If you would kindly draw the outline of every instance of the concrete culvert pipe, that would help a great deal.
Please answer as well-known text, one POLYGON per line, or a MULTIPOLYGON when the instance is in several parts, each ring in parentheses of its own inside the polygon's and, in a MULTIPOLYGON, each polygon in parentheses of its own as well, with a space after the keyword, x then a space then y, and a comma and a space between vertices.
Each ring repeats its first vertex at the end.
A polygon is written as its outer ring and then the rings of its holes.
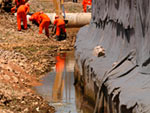
MULTIPOLYGON (((90 23, 91 17, 91 13, 66 13, 66 18, 64 19, 69 21, 68 22, 66 26, 67 27, 81 27, 90 23)), ((55 19, 55 15, 57 14, 53 13, 46 13, 50 18, 53 25, 53 23, 55 19)), ((29 17, 32 15, 27 15, 27 19, 29 22, 29 17)), ((15 16, 17 15, 16 13, 15 16)))
MULTIPOLYGON (((66 13, 66 16, 65 20, 68 20, 67 27, 81 27, 90 23, 91 17, 91 13, 66 13)), ((50 17, 52 24, 54 22, 55 16, 57 14, 53 13, 45 13, 50 17)))

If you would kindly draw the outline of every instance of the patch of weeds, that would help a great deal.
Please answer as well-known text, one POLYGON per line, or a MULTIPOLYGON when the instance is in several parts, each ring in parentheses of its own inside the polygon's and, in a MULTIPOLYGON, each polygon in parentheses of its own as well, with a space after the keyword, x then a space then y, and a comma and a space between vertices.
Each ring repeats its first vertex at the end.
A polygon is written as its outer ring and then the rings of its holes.
POLYGON ((39 46, 38 49, 40 51, 45 51, 43 50, 52 51, 55 49, 59 47, 56 45, 52 45, 50 46, 39 46))
POLYGON ((37 74, 35 75, 40 75, 45 74, 39 70, 35 70, 32 72, 37 74))
POLYGON ((40 35, 37 35, 34 37, 39 38, 40 38, 40 35))
POLYGON ((32 8, 30 8, 30 12, 37 12, 32 8))
POLYGON ((5 33, 6 37, 11 35, 11 33, 9 31, 5 33))
POLYGON ((0 31, 0 39, 2 39, 2 33, 0 31))
POLYGON ((37 52, 38 50, 39 49, 35 46, 28 46, 30 47, 26 48, 28 51, 33 52, 37 52))
POLYGON ((40 5, 37 5, 37 8, 40 8, 40 5))
POLYGON ((15 39, 20 41, 23 40, 23 37, 18 36, 14 36, 14 40, 15 39))
POLYGON ((41 60, 39 59, 41 58, 37 57, 31 56, 30 59, 32 57, 32 62, 35 62, 41 60))
POLYGON ((26 56, 30 55, 29 54, 29 53, 26 49, 25 47, 13 47, 13 49, 17 52, 19 52, 25 55, 26 56))
POLYGON ((53 49, 54 48, 58 48, 60 46, 56 45, 52 45, 49 47, 53 49))
POLYGON ((23 54, 28 58, 31 58, 34 53, 38 51, 38 48, 35 46, 31 46, 27 47, 14 47, 13 49, 17 52, 19 52, 23 54))
POLYGON ((34 33, 32 31, 31 36, 34 36, 34 33))

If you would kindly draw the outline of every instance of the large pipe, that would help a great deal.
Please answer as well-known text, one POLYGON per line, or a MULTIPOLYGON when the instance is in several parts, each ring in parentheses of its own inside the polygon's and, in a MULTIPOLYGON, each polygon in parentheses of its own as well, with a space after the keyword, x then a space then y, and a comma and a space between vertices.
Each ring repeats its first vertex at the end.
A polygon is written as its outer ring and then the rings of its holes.
MULTIPOLYGON (((68 22, 66 26, 67 27, 81 27, 90 23, 91 17, 91 13, 66 13, 66 18, 64 19, 69 21, 68 22)), ((57 14, 53 13, 46 13, 50 18, 52 23, 53 23, 55 19, 55 15, 57 14)))
MULTIPOLYGON (((64 19, 69 21, 68 22, 66 26, 67 27, 81 27, 90 23, 91 17, 91 13, 66 13, 66 18, 64 19)), ((53 13, 46 13, 49 17, 51 19, 52 25, 54 21, 55 19, 55 15, 57 14, 53 13)), ((29 19, 30 15, 27 15, 27 19, 29 22, 29 19)))

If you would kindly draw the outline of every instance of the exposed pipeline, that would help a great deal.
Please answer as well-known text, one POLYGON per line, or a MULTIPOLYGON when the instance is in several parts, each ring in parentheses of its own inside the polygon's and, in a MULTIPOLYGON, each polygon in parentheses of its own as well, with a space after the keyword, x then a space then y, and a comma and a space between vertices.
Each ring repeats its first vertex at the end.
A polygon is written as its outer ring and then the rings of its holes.
MULTIPOLYGON (((66 13, 65 21, 66 19, 68 22, 66 25, 66 27, 81 27, 86 25, 90 23, 91 17, 91 13, 66 13)), ((49 17, 51 19, 52 25, 54 21, 55 19, 55 15, 57 14, 53 13, 46 13, 49 17)), ((27 21, 29 21, 29 17, 32 15, 27 15, 27 21)), ((17 15, 15 12, 15 17, 17 15)))
MULTIPOLYGON (((91 13, 67 13, 66 12, 65 17, 66 15, 65 20, 69 21, 68 22, 66 26, 67 27, 81 27, 90 23, 91 17, 91 13)), ((52 23, 53 23, 55 19, 55 15, 57 14, 53 13, 46 13, 50 18, 52 23)))

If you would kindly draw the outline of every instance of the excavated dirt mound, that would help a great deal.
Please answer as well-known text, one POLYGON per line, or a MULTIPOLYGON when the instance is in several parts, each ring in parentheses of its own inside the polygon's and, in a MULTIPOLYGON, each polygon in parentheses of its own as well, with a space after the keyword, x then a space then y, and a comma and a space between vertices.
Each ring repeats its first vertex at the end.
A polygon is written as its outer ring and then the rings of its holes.
MULTIPOLYGON (((30 0, 29 4, 30 3, 31 3, 30 6, 31 13, 32 12, 42 11, 41 10, 48 13, 54 12, 53 13, 55 12, 55 8, 52 1, 54 0, 30 0)), ((68 0, 68 1, 65 0, 64 4, 65 12, 69 13, 70 11, 70 13, 83 12, 82 7, 82 0, 78 0, 78 3, 73 3, 72 0, 68 0)))

